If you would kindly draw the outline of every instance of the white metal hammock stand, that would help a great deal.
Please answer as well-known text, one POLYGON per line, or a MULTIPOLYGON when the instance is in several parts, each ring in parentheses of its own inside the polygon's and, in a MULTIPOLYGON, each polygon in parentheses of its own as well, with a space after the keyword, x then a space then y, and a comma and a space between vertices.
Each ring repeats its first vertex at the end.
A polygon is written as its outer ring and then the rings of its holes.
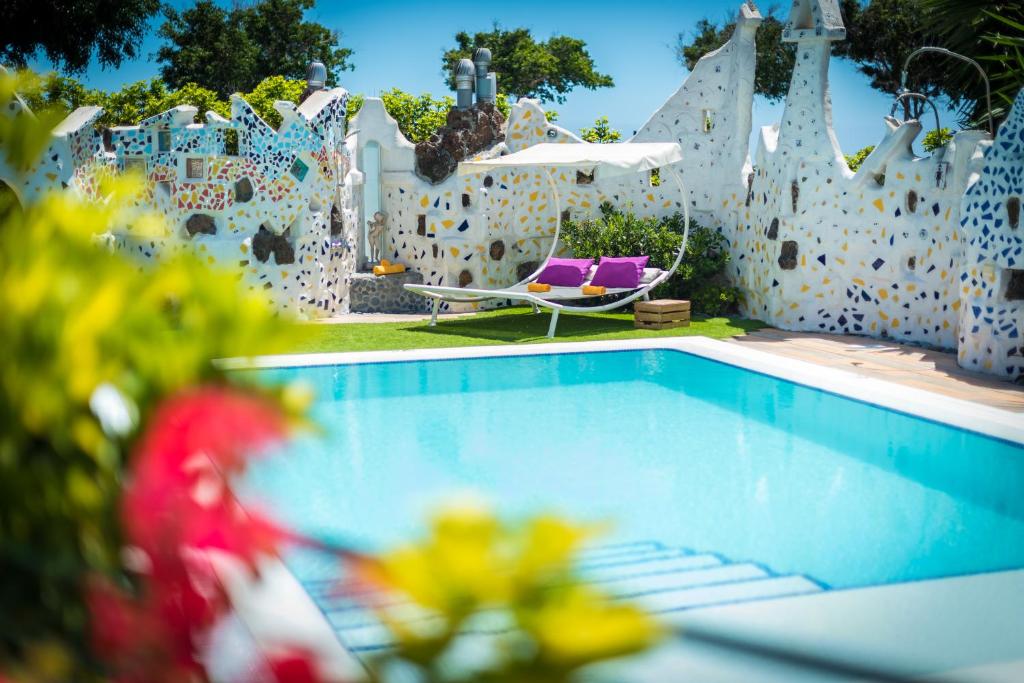
MULTIPOLYGON (((545 268, 557 249, 562 224, 560 195, 550 169, 559 165, 555 162, 543 168, 554 199, 556 224, 551 246, 545 258, 536 270, 516 284, 502 289, 467 288, 435 285, 409 284, 403 285, 407 290, 431 298, 432 304, 431 327, 436 325, 441 301, 465 303, 497 298, 521 301, 531 304, 535 313, 541 308, 551 309, 552 315, 547 334, 548 339, 554 337, 559 315, 563 311, 574 313, 595 313, 618 309, 641 297, 647 300, 651 291, 664 282, 677 270, 685 253, 689 230, 689 198, 683 181, 678 172, 670 165, 663 166, 679 189, 684 223, 683 238, 675 258, 669 269, 658 271, 654 277, 634 288, 608 288, 604 295, 583 295, 581 287, 553 287, 547 292, 530 292, 527 288, 545 268), (563 302, 573 300, 592 298, 598 296, 621 296, 610 303, 594 306, 585 306, 563 302)), ((637 143, 620 143, 625 146, 637 143)), ((599 162, 594 170, 601 168, 599 162)))

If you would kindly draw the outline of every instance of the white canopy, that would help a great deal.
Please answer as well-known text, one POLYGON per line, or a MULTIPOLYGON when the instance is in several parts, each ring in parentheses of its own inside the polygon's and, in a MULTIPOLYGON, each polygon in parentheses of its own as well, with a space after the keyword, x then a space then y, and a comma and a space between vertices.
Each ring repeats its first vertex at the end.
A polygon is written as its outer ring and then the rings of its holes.
POLYGON ((583 170, 600 169, 600 176, 604 178, 647 171, 683 160, 681 145, 677 143, 604 143, 541 143, 512 154, 482 160, 460 162, 458 168, 459 176, 511 167, 553 167, 583 170))

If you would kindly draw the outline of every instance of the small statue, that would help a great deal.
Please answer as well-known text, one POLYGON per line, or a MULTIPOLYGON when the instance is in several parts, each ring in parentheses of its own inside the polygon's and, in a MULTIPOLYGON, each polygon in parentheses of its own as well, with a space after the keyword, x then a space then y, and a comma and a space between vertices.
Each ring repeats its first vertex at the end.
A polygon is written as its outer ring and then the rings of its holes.
POLYGON ((384 247, 384 240, 386 229, 386 215, 382 212, 378 211, 373 214, 373 219, 368 221, 367 249, 368 253, 368 258, 371 263, 379 263, 382 259, 384 247))

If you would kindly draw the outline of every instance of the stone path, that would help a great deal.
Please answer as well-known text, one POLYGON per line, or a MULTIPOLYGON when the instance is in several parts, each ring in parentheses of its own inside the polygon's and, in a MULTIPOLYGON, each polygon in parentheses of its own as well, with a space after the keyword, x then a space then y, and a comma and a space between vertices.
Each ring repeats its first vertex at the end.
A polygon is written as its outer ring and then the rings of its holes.
POLYGON ((772 328, 765 328, 727 341, 770 353, 849 371, 876 378, 1002 409, 1024 413, 1024 387, 994 377, 965 370, 957 366, 955 354, 926 349, 882 340, 860 337, 783 331, 772 328))

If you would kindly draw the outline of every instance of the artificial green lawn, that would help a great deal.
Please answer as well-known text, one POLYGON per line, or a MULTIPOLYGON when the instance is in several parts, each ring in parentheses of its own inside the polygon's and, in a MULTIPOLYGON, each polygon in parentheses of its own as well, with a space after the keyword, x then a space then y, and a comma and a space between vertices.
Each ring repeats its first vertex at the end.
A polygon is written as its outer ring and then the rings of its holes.
POLYGON ((529 308, 512 308, 479 313, 463 317, 441 318, 436 327, 430 327, 427 320, 397 323, 373 323, 301 324, 296 332, 293 353, 313 353, 430 348, 525 343, 563 342, 700 335, 715 338, 726 338, 766 327, 763 322, 736 318, 707 318, 695 317, 690 326, 656 331, 634 329, 632 313, 564 314, 560 316, 554 340, 545 337, 550 320, 550 313, 533 314, 529 308))

